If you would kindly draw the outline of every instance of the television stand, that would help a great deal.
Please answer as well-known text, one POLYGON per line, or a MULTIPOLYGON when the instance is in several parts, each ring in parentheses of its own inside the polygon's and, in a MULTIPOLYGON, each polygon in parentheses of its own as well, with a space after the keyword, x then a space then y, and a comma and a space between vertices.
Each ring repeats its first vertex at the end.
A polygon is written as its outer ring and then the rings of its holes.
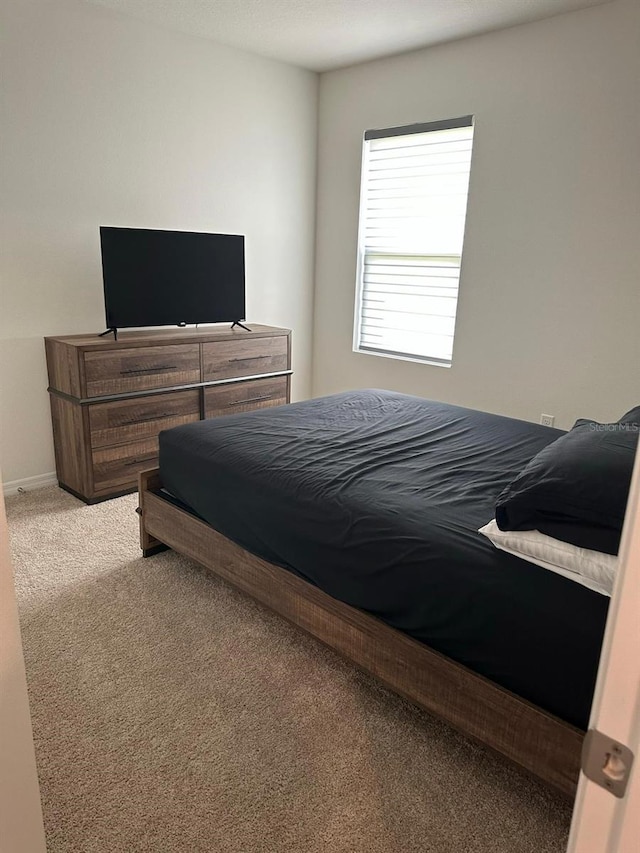
POLYGON ((231 331, 236 326, 238 326, 243 329, 247 331, 251 332, 252 330, 241 322, 239 321, 234 321, 231 326, 231 331))
POLYGON ((118 340, 117 333, 117 328, 115 327, 110 327, 103 332, 98 335, 99 337, 103 337, 113 332, 114 336, 114 340, 118 340))

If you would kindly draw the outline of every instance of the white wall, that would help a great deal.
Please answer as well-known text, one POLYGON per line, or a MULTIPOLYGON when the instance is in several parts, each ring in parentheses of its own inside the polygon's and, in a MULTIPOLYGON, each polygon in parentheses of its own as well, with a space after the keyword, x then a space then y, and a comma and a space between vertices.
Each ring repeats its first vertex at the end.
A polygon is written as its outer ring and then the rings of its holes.
POLYGON ((388 59, 321 75, 313 395, 357 387, 383 387, 537 421, 541 412, 556 414, 556 425, 567 428, 577 416, 613 420, 640 400, 640 2, 621 1, 388 59), (452 117, 475 113, 476 130, 453 366, 447 369, 352 352, 352 339, 361 145, 363 130, 452 117))
POLYGON ((43 340, 44 335, 103 331, 104 319, 98 229, 101 224, 141 227, 245 233, 246 237, 248 319, 293 328, 294 397, 309 395, 316 157, 317 75, 142 22, 78 0, 22 0, 3 4, 2 221, 2 290, 0 301, 1 464, 7 482, 54 471, 43 340))

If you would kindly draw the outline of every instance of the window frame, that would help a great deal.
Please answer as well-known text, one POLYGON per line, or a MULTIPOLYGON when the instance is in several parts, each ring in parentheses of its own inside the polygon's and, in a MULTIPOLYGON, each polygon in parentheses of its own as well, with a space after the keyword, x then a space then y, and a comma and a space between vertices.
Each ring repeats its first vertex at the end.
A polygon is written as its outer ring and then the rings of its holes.
MULTIPOLYGON (((360 193, 358 215, 358 232, 353 343, 353 352, 360 354, 377 356, 447 368, 452 367, 460 283, 462 278, 464 244, 466 236, 466 232, 475 129, 475 116, 471 114, 455 118, 365 131, 363 135, 361 160, 360 193), (459 271, 451 359, 441 359, 436 356, 421 356, 414 353, 386 350, 362 346, 360 340, 363 322, 363 303, 365 264, 365 254, 375 254, 375 250, 366 252, 364 242, 364 235, 366 228, 367 194, 366 190, 369 173, 369 159, 370 147, 366 144, 370 139, 390 138, 394 136, 405 136, 464 127, 470 127, 472 131, 472 144, 469 168, 469 179, 465 204, 465 220, 462 243, 459 256, 460 260, 458 267, 459 271)), ((445 257, 445 254, 427 256, 415 253, 417 257, 445 257)), ((386 254, 382 250, 377 254, 386 254)))

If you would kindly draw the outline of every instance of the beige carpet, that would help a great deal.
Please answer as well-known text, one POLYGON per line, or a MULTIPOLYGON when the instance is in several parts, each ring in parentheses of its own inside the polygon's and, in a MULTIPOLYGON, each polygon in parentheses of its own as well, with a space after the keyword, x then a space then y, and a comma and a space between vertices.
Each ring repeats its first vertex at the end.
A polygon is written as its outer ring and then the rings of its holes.
POLYGON ((379 686, 315 642, 189 561, 169 552, 144 560, 138 555, 135 495, 89 507, 52 486, 8 499, 8 505, 35 740, 49 853, 175 853, 477 853, 557 853, 565 849, 570 813, 568 805, 536 782, 379 686))

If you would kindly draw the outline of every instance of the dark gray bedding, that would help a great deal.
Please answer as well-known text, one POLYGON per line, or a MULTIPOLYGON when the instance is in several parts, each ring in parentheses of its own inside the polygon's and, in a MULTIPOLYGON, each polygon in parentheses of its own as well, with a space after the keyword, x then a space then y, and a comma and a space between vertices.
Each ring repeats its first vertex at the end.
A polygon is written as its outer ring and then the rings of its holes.
POLYGON ((348 392, 277 408, 219 418, 172 429, 160 434, 160 466, 165 487, 217 530, 255 554, 299 574, 334 597, 366 611, 573 724, 586 729, 609 599, 571 580, 495 549, 477 530, 494 516, 496 496, 539 450, 564 433, 546 427, 387 391, 348 392))

